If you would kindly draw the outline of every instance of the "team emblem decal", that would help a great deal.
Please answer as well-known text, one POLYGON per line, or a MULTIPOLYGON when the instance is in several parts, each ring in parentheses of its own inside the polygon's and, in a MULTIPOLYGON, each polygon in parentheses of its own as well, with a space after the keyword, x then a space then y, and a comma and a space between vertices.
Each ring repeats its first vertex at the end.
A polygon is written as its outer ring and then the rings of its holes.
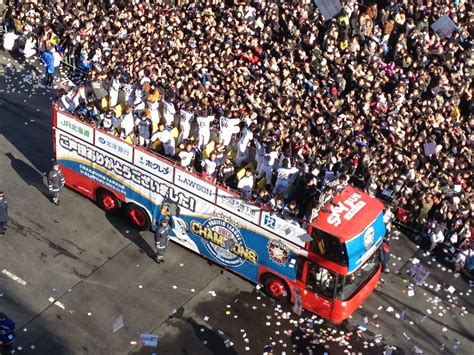
POLYGON ((279 264, 284 265, 287 261, 289 258, 290 251, 288 247, 283 243, 281 241, 275 240, 271 240, 268 246, 269 255, 271 259, 272 260, 279 264))

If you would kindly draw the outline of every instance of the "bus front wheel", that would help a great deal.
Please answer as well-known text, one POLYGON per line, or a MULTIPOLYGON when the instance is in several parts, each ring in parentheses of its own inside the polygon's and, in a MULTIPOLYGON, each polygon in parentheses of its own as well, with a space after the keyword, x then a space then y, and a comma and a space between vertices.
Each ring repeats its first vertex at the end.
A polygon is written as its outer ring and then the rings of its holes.
POLYGON ((280 278, 273 275, 269 275, 263 278, 263 288, 265 293, 269 296, 279 301, 285 301, 285 302, 289 300, 289 294, 288 287, 285 281, 280 278))
POLYGON ((105 211, 109 213, 117 213, 120 208, 120 202, 113 193, 103 189, 101 189, 97 191, 96 196, 96 201, 99 207, 105 211))
POLYGON ((134 204, 130 204, 128 205, 127 206, 127 215, 129 219, 131 224, 137 229, 142 231, 151 229, 151 223, 148 215, 146 211, 141 207, 134 204))

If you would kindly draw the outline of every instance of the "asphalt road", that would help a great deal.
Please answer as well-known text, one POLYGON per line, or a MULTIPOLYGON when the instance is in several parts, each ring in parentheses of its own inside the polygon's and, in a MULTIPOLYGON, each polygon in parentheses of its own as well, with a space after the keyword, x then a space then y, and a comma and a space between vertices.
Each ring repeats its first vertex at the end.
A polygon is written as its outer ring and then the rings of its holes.
MULTIPOLYGON (((277 304, 263 295, 251 284, 177 245, 171 245, 167 251, 165 264, 158 265, 152 261, 152 234, 148 232, 139 233, 128 226, 121 216, 108 216, 92 202, 70 190, 62 190, 60 207, 51 204, 45 184, 45 173, 51 168, 52 152, 50 117, 50 105, 55 92, 37 87, 43 75, 37 64, 14 60, 9 54, 0 50, 0 186, 9 201, 11 221, 6 235, 0 236, 0 311, 6 312, 16 322, 18 333, 15 349, 19 354, 261 354, 268 345, 275 353, 334 354, 354 353, 375 354, 390 353, 389 347, 393 347, 393 354, 471 354, 473 350, 473 301, 470 287, 463 278, 448 270, 441 259, 424 256, 424 251, 403 235, 392 242, 393 254, 389 274, 384 275, 384 283, 348 321, 338 326, 330 326, 308 312, 299 317, 293 314, 289 306, 277 304), (425 285, 412 285, 407 274, 415 257, 431 271, 425 285), (158 346, 145 346, 140 341, 140 333, 158 335, 158 346), (124 325, 114 333, 113 325, 119 325, 121 318, 124 325), (452 293, 446 291, 450 285, 456 290, 452 293)), ((66 80, 67 71, 56 81, 66 80)))

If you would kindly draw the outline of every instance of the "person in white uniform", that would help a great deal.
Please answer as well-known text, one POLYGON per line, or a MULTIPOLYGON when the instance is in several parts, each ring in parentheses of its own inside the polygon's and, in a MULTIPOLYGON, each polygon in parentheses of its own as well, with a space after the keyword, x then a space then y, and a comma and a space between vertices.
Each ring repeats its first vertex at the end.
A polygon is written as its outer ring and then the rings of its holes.
POLYGON ((248 157, 248 153, 247 149, 250 142, 253 138, 253 131, 255 127, 255 124, 251 123, 250 126, 244 126, 241 133, 241 137, 238 143, 238 150, 235 162, 237 166, 241 166, 243 163, 248 157))
POLYGON ((164 150, 164 154, 168 156, 173 157, 175 156, 175 141, 171 134, 171 132, 167 129, 166 128, 164 123, 160 123, 158 126, 158 130, 157 132, 153 134, 152 139, 151 137, 152 142, 159 140, 163 145, 164 150))
POLYGON ((122 115, 120 123, 121 132, 120 134, 121 138, 125 139, 128 136, 133 133, 135 125, 134 124, 134 120, 133 111, 132 107, 127 105, 123 114, 122 115))
POLYGON ((193 150, 193 146, 189 141, 186 145, 185 149, 182 149, 178 154, 179 159, 180 157, 180 165, 184 168, 191 171, 192 170, 192 166, 193 160, 195 156, 195 152, 193 150))
POLYGON ((203 168, 203 174, 202 174, 205 179, 211 181, 212 183, 215 179, 217 174, 217 163, 216 159, 217 155, 216 152, 211 152, 211 153, 208 159, 203 160, 201 164, 203 168))
POLYGON ((121 73, 116 72, 112 78, 109 90, 109 108, 115 108, 118 102, 118 96, 120 85, 120 80, 119 82, 120 74, 121 73))
POLYGON ((245 173, 245 174, 238 182, 237 186, 240 191, 244 197, 248 199, 252 198, 252 193, 255 180, 253 172, 251 168, 246 168, 245 173))
POLYGON ((174 104, 169 100, 164 100, 163 103, 163 117, 165 121, 165 126, 170 127, 174 125, 174 123, 176 111, 174 104))
POLYGON ((219 134, 219 143, 222 144, 227 147, 230 144, 232 137, 233 134, 238 132, 238 124, 240 123, 240 119, 236 118, 230 118, 223 116, 221 116, 219 120, 220 127, 219 134))
POLYGON ((273 194, 276 195, 283 191, 284 196, 285 200, 289 198, 289 184, 293 182, 297 172, 299 171, 297 167, 292 166, 288 158, 285 158, 281 167, 277 171, 277 179, 274 190, 273 189, 273 194))
POLYGON ((211 122, 213 122, 215 118, 213 115, 209 115, 211 116, 198 116, 196 119, 198 127, 198 133, 199 137, 198 144, 198 148, 202 151, 209 142, 210 138, 210 126, 211 122))
POLYGON ((180 128, 180 132, 177 143, 178 145, 182 143, 184 141, 189 138, 191 126, 191 122, 192 122, 194 118, 194 114, 190 111, 184 108, 180 108, 180 120, 179 124, 180 128))
POLYGON ((271 185, 272 179, 273 166, 275 162, 279 155, 279 151, 278 151, 274 142, 271 142, 268 146, 268 151, 266 151, 263 157, 263 160, 261 164, 260 169, 257 176, 257 180, 260 180, 265 175, 266 185, 271 185))

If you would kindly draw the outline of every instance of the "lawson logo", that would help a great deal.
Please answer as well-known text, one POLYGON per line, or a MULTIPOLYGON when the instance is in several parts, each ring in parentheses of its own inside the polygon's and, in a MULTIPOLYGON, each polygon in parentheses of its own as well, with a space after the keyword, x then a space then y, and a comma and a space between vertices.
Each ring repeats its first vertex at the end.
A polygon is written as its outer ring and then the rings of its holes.
POLYGON ((177 180, 181 183, 208 196, 213 196, 215 191, 211 189, 204 185, 198 183, 197 181, 189 179, 188 177, 181 175, 177 175, 177 180))

